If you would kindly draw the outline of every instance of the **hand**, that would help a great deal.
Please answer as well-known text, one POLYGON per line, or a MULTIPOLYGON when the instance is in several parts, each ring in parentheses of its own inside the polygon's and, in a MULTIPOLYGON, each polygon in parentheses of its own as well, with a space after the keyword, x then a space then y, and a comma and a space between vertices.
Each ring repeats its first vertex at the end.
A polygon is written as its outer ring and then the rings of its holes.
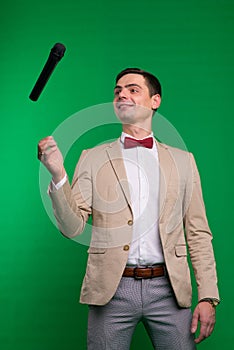
POLYGON ((199 336, 195 339, 195 343, 199 343, 206 338, 210 336, 214 328, 215 322, 215 309, 210 303, 206 301, 201 301, 196 307, 194 311, 192 321, 191 328, 191 332, 194 333, 196 332, 198 324, 198 321, 200 321, 200 332, 199 336))
POLYGON ((56 184, 57 183, 64 177, 66 173, 63 164, 63 157, 53 137, 52 136, 48 136, 40 141, 38 144, 38 158, 45 166, 52 175, 54 183, 56 184))

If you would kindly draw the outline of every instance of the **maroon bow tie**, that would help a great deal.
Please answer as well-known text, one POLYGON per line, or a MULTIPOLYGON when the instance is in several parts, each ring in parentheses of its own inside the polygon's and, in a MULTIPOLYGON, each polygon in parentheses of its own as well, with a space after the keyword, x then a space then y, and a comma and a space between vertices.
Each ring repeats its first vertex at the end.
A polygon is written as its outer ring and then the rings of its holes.
POLYGON ((130 137, 125 137, 124 142, 124 147, 127 148, 131 148, 135 147, 140 146, 148 148, 152 148, 153 146, 153 137, 149 137, 142 140, 138 140, 130 137))

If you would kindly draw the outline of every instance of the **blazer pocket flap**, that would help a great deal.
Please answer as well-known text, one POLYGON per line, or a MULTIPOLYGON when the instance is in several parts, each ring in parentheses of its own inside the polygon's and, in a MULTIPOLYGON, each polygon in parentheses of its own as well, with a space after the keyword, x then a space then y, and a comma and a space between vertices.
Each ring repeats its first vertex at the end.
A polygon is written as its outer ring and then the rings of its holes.
POLYGON ((186 245, 178 245, 176 246, 175 247, 175 253, 177 257, 187 256, 187 250, 186 245))
POLYGON ((90 247, 87 252, 90 254, 104 254, 106 251, 106 249, 104 248, 90 247))

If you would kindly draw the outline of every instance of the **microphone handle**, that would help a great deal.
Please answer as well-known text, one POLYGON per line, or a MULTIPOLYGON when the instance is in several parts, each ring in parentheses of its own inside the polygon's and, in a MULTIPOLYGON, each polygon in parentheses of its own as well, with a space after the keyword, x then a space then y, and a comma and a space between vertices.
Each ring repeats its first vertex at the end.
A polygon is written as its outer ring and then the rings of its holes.
POLYGON ((29 97, 32 101, 37 101, 37 100, 41 93, 43 89, 51 75, 53 71, 60 59, 57 55, 52 52, 51 52, 47 61, 35 85, 29 97))

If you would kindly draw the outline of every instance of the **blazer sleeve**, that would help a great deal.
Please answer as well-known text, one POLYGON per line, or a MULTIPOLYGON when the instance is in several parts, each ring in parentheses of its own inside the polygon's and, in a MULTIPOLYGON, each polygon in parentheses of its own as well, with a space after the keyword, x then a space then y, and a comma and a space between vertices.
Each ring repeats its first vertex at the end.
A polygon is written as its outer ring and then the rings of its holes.
POLYGON ((190 157, 192 172, 192 183, 187 186, 187 209, 184 218, 185 230, 188 247, 198 289, 198 300, 205 298, 213 298, 219 300, 219 295, 217 285, 217 279, 216 266, 212 244, 212 234, 208 224, 203 197, 199 173, 193 156, 191 153, 190 157))
POLYGON ((49 192, 52 203, 54 213, 58 227, 62 234, 68 238, 72 238, 82 233, 89 216, 92 212, 92 191, 91 172, 90 165, 86 159, 87 150, 83 151, 76 167, 73 179, 72 184, 67 180, 63 186, 57 190, 49 192))

